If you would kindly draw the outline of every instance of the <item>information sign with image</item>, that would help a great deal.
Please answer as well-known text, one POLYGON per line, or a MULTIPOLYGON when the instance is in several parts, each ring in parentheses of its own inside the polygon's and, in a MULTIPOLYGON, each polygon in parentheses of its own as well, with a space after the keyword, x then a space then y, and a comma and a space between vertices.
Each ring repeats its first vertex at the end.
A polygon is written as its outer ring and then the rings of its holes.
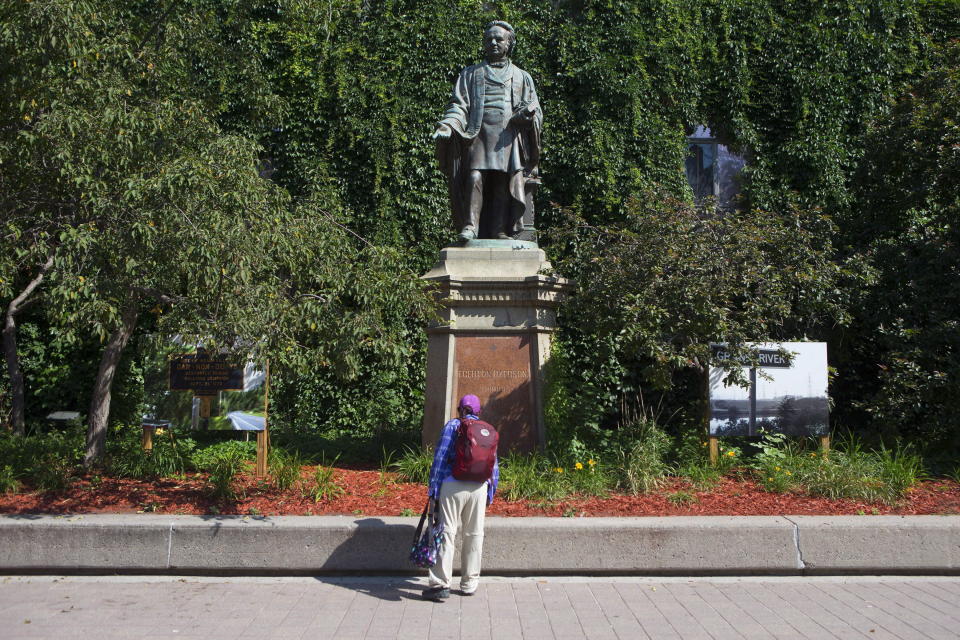
MULTIPOLYGON (((730 372, 720 367, 710 367, 710 415, 709 432, 712 437, 760 435, 761 431, 784 433, 793 436, 826 436, 829 432, 829 409, 827 393, 828 373, 826 342, 788 342, 784 343, 755 343, 749 346, 755 350, 756 356, 752 361, 741 364, 745 379, 750 380, 747 388, 723 382, 730 372)), ((724 359, 724 345, 715 345, 714 350, 719 359, 724 359)))

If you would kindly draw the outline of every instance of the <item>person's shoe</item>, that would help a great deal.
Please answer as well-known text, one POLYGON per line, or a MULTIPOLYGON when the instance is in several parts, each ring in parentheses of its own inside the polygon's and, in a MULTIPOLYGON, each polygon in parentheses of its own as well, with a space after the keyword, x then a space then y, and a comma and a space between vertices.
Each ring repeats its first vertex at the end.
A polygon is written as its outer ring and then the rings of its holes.
POLYGON ((450 593, 449 588, 439 586, 426 589, 422 592, 423 599, 435 602, 442 602, 450 597, 450 593))
POLYGON ((461 596, 473 596, 477 590, 477 586, 473 586, 472 588, 468 588, 461 586, 460 591, 461 596))

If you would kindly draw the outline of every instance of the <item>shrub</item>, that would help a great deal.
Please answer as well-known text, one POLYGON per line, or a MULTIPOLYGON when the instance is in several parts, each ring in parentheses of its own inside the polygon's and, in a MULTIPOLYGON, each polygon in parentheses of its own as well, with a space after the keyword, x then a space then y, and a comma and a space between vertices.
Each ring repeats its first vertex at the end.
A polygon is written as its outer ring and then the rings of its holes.
POLYGON ((754 457, 752 466, 755 471, 758 483, 766 490, 778 493, 783 493, 797 487, 802 475, 800 471, 807 465, 802 449, 790 443, 783 433, 764 432, 758 445, 760 450, 754 457))
POLYGON ((670 449, 671 441, 668 435, 656 425, 654 421, 640 417, 637 424, 632 427, 638 433, 636 441, 619 451, 619 470, 618 486, 633 494, 646 493, 656 488, 671 470, 665 459, 670 449))
POLYGON ((184 473, 195 468, 191 457, 196 445, 191 438, 176 439, 172 431, 158 429, 153 440, 153 448, 149 451, 143 451, 141 436, 142 431, 140 426, 122 426, 115 431, 109 443, 109 453, 106 463, 106 471, 120 477, 129 477, 142 479, 171 476, 184 473))
POLYGON ((0 436, 0 468, 10 468, 9 478, 23 482, 41 491, 59 491, 65 489, 70 483, 80 461, 83 442, 82 434, 78 431, 67 431, 21 437, 15 437, 5 434, 0 436))
POLYGON ((715 487, 719 482, 723 475, 720 469, 712 465, 708 462, 699 464, 691 462, 677 470, 677 475, 688 478, 691 483, 698 489, 705 490, 715 487))
POLYGON ((721 475, 728 473, 735 467, 743 464, 743 454, 740 447, 720 444, 719 449, 719 454, 717 462, 715 466, 721 475))
POLYGON ((947 475, 948 478, 957 483, 960 484, 960 464, 952 470, 952 472, 947 475))
POLYGON ((432 449, 424 449, 407 446, 404 450, 400 457, 396 461, 392 463, 391 468, 397 473, 402 481, 423 484, 429 483, 429 474, 433 459, 433 453, 432 449))
POLYGON ((547 457, 539 453, 527 454, 511 453, 500 460, 500 489, 505 499, 510 500, 534 499, 555 500, 565 497, 569 492, 565 468, 556 465, 547 457))
POLYGON ((783 434, 765 434, 760 443, 761 451, 755 456, 753 466, 761 486, 770 491, 782 492, 801 487, 812 495, 835 499, 845 498, 873 502, 895 503, 921 478, 924 472, 920 457, 908 446, 891 449, 881 446, 880 451, 867 451, 856 437, 851 435, 839 441, 833 451, 823 454, 804 449, 802 445, 790 442, 783 434))
POLYGON ((872 502, 883 500, 887 496, 882 481, 878 476, 875 461, 871 456, 865 454, 835 450, 827 457, 819 459, 804 470, 802 481, 808 492, 814 495, 833 499, 848 498, 872 502))
POLYGON ((286 491, 295 485, 301 478, 301 472, 303 461, 298 451, 290 453, 280 448, 272 448, 269 455, 268 464, 273 486, 280 491, 286 491))
POLYGON ((197 469, 209 472, 220 457, 225 454, 238 456, 243 461, 253 461, 256 456, 256 443, 252 441, 248 442, 236 440, 228 440, 197 449, 192 455, 192 462, 197 469))
POLYGON ((577 461, 567 465, 567 473, 566 477, 569 486, 573 493, 592 496, 606 496, 610 487, 616 483, 607 468, 589 456, 585 462, 577 461))
POLYGON ((337 484, 334 478, 334 470, 332 465, 336 463, 336 457, 331 465, 327 466, 323 464, 318 465, 313 475, 314 485, 309 493, 313 498, 315 502, 319 502, 323 500, 332 500, 344 494, 345 490, 341 486, 337 484))
POLYGON ((881 447, 881 451, 866 451, 855 437, 850 436, 827 455, 813 457, 803 470, 801 480, 811 494, 832 498, 847 498, 873 502, 894 503, 903 497, 904 493, 920 479, 922 472, 920 458, 908 447, 901 447, 891 450, 881 447))
POLYGON ((895 449, 881 448, 877 455, 880 468, 880 474, 891 494, 897 498, 901 497, 908 489, 916 484, 925 474, 921 458, 910 445, 902 446, 899 443, 895 449))
POLYGON ((0 493, 9 494, 13 494, 18 493, 22 485, 22 484, 17 478, 13 468, 9 465, 5 465, 0 470, 0 493))
POLYGON ((236 476, 242 469, 246 459, 240 450, 233 448, 223 448, 213 454, 208 463, 209 478, 208 480, 212 495, 218 499, 233 500, 237 495, 232 483, 236 476))
POLYGON ((698 501, 697 497, 693 494, 687 491, 679 491, 668 494, 667 499, 671 504, 678 506, 690 504, 694 503, 698 501))

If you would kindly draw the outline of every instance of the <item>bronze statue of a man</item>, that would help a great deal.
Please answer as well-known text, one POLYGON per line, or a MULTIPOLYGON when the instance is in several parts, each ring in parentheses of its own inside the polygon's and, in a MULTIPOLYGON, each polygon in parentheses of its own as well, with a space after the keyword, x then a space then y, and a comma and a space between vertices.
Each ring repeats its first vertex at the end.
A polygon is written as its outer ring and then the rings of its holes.
POLYGON ((478 238, 515 238, 523 231, 525 214, 532 227, 532 185, 539 183, 538 176, 542 114, 533 81, 528 73, 512 64, 509 57, 515 45, 515 32, 507 22, 493 21, 487 27, 484 34, 485 61, 463 69, 453 89, 450 102, 433 135, 437 143, 437 154, 441 169, 447 177, 455 227, 463 242, 478 238))

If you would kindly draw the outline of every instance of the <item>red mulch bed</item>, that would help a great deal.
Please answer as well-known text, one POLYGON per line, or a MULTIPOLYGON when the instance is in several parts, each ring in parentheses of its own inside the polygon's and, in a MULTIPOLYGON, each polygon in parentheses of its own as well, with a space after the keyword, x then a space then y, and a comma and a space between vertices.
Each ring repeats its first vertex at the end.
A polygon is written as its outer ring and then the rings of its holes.
MULTIPOLYGON (((382 482, 378 470, 342 468, 335 471, 336 481, 346 492, 337 499, 317 502, 295 490, 279 492, 251 474, 243 474, 235 484, 239 497, 232 501, 212 499, 203 474, 191 474, 182 480, 168 478, 152 481, 85 476, 74 482, 68 490, 54 493, 25 492, 0 496, 0 514, 40 514, 133 513, 189 514, 298 515, 339 514, 361 516, 399 516, 406 510, 419 512, 425 502, 425 486, 400 482, 390 473, 382 482)), ((898 505, 871 504, 850 500, 831 500, 795 493, 777 494, 764 491, 752 480, 740 477, 727 477, 711 490, 699 491, 683 479, 672 479, 659 490, 649 494, 636 496, 614 493, 605 498, 587 498, 556 501, 525 500, 508 502, 498 497, 487 513, 496 516, 586 516, 749 515, 875 515, 960 514, 960 486, 957 482, 940 479, 920 482, 898 505), (685 504, 676 504, 667 498, 678 491, 692 494, 696 500, 685 504)), ((304 480, 309 485, 313 468, 304 468, 304 480)))

